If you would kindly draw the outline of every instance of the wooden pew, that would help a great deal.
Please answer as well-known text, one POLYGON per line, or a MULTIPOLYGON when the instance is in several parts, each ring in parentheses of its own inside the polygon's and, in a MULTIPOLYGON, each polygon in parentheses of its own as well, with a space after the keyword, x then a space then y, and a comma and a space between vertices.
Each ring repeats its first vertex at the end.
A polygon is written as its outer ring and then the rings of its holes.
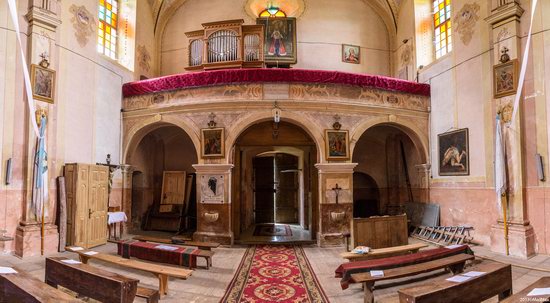
POLYGON ((36 278, 27 273, 16 268, 13 269, 18 272, 13 274, 0 274, 0 302, 5 303, 47 303, 70 302, 84 302, 58 289, 53 288, 36 278))
POLYGON ((512 291, 512 273, 510 264, 494 263, 484 263, 468 269, 468 272, 473 271, 484 272, 487 274, 471 278, 464 282, 459 283, 448 281, 444 278, 421 285, 398 290, 400 303, 432 303, 441 302, 443 297, 445 302, 462 303, 481 302, 498 295, 499 301, 511 295, 512 291))
MULTIPOLYGON (((202 250, 199 245, 193 245, 187 244, 183 245, 177 244, 172 244, 170 239, 157 238, 151 237, 143 237, 139 236, 132 239, 142 242, 144 242, 166 244, 177 247, 181 247, 186 248, 190 246, 195 247, 199 249, 198 253, 194 254, 198 257, 204 258, 206 262, 206 269, 208 270, 212 265, 212 258, 214 254, 214 251, 211 251, 209 247, 208 250, 202 250)), ((197 243, 195 244, 203 243, 207 243, 205 242, 188 242, 191 243, 197 243)), ((219 246, 216 242, 215 244, 219 246)), ((205 245, 201 247, 206 247, 205 245)))
POLYGON ((124 267, 145 271, 155 275, 159 281, 159 292, 161 297, 168 293, 168 285, 169 277, 173 277, 177 278, 186 279, 191 276, 193 271, 191 270, 151 263, 123 258, 119 256, 101 253, 98 253, 94 255, 89 255, 85 254, 91 250, 76 250, 72 247, 66 247, 67 250, 78 254, 82 263, 87 264, 90 259, 94 259, 109 263, 112 263, 124 267))
POLYGON ((174 237, 170 239, 157 237, 145 236, 134 236, 133 239, 145 242, 153 242, 167 244, 177 244, 185 246, 189 246, 196 247, 202 250, 210 250, 213 248, 218 248, 221 244, 214 242, 208 242, 190 241, 179 238, 174 237))
POLYGON ((548 277, 543 277, 538 280, 521 291, 511 296, 500 302, 502 303, 537 302, 543 302, 550 301, 550 295, 534 296, 528 296, 526 295, 535 288, 550 288, 550 276, 546 276, 548 277))
POLYGON ((357 261, 375 259, 390 257, 395 256, 404 255, 418 252, 422 248, 428 247, 428 244, 420 243, 414 243, 416 244, 411 244, 399 246, 385 248, 375 249, 371 249, 369 253, 365 254, 358 254, 350 252, 344 252, 340 254, 342 258, 349 260, 350 262, 357 261))
POLYGON ((365 296, 364 297, 364 303, 374 303, 374 298, 373 291, 375 282, 392 279, 396 279, 433 271, 441 269, 448 268, 454 273, 462 272, 466 261, 474 259, 474 256, 467 254, 459 254, 452 256, 421 263, 395 268, 388 269, 383 271, 384 276, 378 277, 372 277, 370 272, 352 274, 351 277, 354 282, 359 283, 363 283, 365 296))
MULTIPOLYGON (((83 296, 88 297, 103 302, 126 302, 130 303, 134 301, 138 287, 139 280, 130 278, 94 267, 87 264, 69 264, 62 261, 68 258, 58 257, 52 258, 46 258, 45 277, 46 283, 57 288, 58 285, 71 290, 83 296)), ((147 290, 142 290, 141 293, 147 293, 147 290)), ((155 291, 158 298, 158 291, 154 290, 155 291)))

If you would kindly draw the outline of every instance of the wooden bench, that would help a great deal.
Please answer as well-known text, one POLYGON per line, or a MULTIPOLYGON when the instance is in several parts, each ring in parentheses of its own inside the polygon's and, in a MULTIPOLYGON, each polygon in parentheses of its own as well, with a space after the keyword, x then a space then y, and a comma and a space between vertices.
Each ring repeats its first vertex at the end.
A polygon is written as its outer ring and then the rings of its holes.
POLYGON ((498 295, 499 301, 511 295, 512 291, 512 278, 511 265, 499 263, 484 263, 471 268, 467 271, 471 271, 486 272, 483 275, 470 278, 469 280, 459 283, 448 281, 444 278, 426 284, 398 290, 400 303, 430 303, 441 302, 443 297, 445 302, 462 303, 481 302, 498 295))
POLYGON ((534 296, 528 296, 526 295, 535 288, 550 288, 550 276, 546 276, 548 277, 543 277, 538 280, 521 291, 511 296, 500 302, 503 303, 516 303, 523 302, 521 303, 530 302, 538 302, 542 303, 550 300, 550 295, 534 296))
POLYGON ((396 279, 433 271, 440 269, 449 268, 454 274, 462 272, 466 261, 474 259, 474 256, 467 254, 459 254, 422 263, 395 268, 388 269, 383 271, 384 275, 380 276, 372 277, 370 272, 360 273, 351 275, 352 280, 357 283, 363 283, 364 289, 364 303, 374 303, 374 298, 373 291, 375 282, 392 279, 396 279))
POLYGON ((402 255, 419 252, 417 251, 422 248, 428 247, 428 244, 420 243, 414 243, 416 244, 411 244, 399 246, 383 248, 375 249, 371 249, 369 253, 365 254, 358 254, 350 252, 344 252, 340 254, 342 258, 349 260, 350 262, 357 261, 375 259, 383 258, 402 255))
POLYGON ((70 302, 84 302, 58 289, 53 288, 36 278, 27 273, 16 268, 13 269, 17 271, 17 273, 10 274, 0 274, 0 302, 4 303, 19 303, 23 302, 28 303, 47 303, 70 302))
POLYGON ((211 251, 211 247, 217 247, 220 245, 217 243, 212 244, 207 242, 187 242, 189 243, 193 243, 198 245, 184 244, 173 244, 170 239, 158 238, 153 237, 138 236, 132 238, 141 242, 150 242, 155 243, 168 244, 172 246, 181 247, 189 247, 187 246, 197 247, 200 251, 194 255, 198 257, 204 258, 206 262, 206 269, 208 270, 212 265, 212 258, 214 254, 214 251, 211 251), (200 247, 207 247, 207 250, 204 250, 200 247), (203 246, 200 245, 203 244, 203 246))
POLYGON ((123 258, 119 256, 101 253, 99 253, 92 255, 86 255, 91 250, 75 250, 71 247, 66 247, 66 250, 77 253, 82 263, 87 264, 90 259, 94 259, 118 265, 124 267, 145 271, 155 275, 159 281, 159 292, 161 297, 168 293, 168 277, 172 277, 186 279, 190 277, 193 271, 191 270, 179 268, 151 263, 123 258))
POLYGON ((208 242, 190 241, 179 238, 174 237, 170 239, 157 237, 145 236, 134 236, 133 239, 145 242, 151 242, 167 244, 177 244, 185 246, 189 246, 196 247, 202 250, 210 250, 213 248, 218 248, 221 244, 214 242, 208 242))
POLYGON ((47 284, 56 288, 60 285, 81 295, 103 302, 133 302, 136 295, 139 291, 141 297, 147 298, 148 302, 157 302, 159 297, 158 291, 151 289, 138 286, 139 280, 130 278, 85 264, 69 264, 62 261, 68 259, 61 257, 46 258, 45 279, 47 284), (96 290, 101 289, 101 291, 96 290))

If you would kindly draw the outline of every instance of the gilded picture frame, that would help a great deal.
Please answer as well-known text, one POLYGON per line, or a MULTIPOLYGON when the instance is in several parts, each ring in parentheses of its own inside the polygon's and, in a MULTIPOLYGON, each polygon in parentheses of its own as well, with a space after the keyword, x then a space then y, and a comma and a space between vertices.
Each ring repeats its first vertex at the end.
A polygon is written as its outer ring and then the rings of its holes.
POLYGON ((470 174, 469 157, 469 132, 467 128, 457 130, 440 134, 438 134, 439 160, 439 176, 465 176, 470 174))
POLYGON ((361 62, 361 51, 360 46, 344 44, 342 44, 342 62, 356 64, 360 64, 361 62))
POLYGON ((31 83, 33 95, 34 99, 54 104, 55 92, 55 83, 56 73, 54 70, 40 66, 41 65, 31 64, 31 83))
POLYGON ((274 17, 267 18, 258 18, 255 23, 264 25, 265 34, 264 45, 264 61, 268 64, 275 65, 283 64, 281 65, 295 64, 297 61, 296 18, 274 17))
POLYGON ((518 71, 518 62, 516 58, 507 62, 499 64, 494 66, 493 71, 493 78, 494 98, 499 98, 507 96, 516 94, 517 92, 519 72, 518 71))
POLYGON ((349 134, 348 130, 341 130, 325 129, 325 144, 326 160, 348 160, 350 157, 349 138, 349 134))
POLYGON ((201 158, 223 158, 225 155, 225 139, 224 128, 208 128, 204 129, 201 129, 201 158))

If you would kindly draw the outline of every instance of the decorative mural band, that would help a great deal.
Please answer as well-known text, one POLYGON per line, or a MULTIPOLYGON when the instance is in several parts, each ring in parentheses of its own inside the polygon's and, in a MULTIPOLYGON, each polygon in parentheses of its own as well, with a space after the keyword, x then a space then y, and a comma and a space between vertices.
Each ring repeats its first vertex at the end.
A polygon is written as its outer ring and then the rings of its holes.
POLYGON ((473 2, 475 3, 465 4, 462 8, 455 16, 453 25, 457 33, 458 33, 463 44, 467 46, 470 43, 474 33, 476 24, 479 19, 478 12, 479 14, 480 7, 477 3, 473 2))
POLYGON ((96 23, 94 18, 92 14, 87 10, 85 6, 77 6, 73 4, 69 9, 73 16, 71 19, 71 22, 75 31, 75 36, 78 42, 81 47, 85 47, 87 44, 90 37, 96 30, 96 23))

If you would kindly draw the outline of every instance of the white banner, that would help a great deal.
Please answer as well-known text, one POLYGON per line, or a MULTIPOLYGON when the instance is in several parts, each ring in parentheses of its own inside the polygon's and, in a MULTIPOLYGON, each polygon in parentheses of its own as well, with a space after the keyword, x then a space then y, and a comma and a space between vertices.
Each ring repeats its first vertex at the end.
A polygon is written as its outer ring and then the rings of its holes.
POLYGON ((499 114, 497 114, 496 119, 495 149, 495 161, 494 165, 495 169, 495 188, 497 199, 497 204, 499 209, 501 209, 501 196, 505 193, 507 188, 506 169, 505 148, 505 144, 503 140, 501 122, 499 114))

